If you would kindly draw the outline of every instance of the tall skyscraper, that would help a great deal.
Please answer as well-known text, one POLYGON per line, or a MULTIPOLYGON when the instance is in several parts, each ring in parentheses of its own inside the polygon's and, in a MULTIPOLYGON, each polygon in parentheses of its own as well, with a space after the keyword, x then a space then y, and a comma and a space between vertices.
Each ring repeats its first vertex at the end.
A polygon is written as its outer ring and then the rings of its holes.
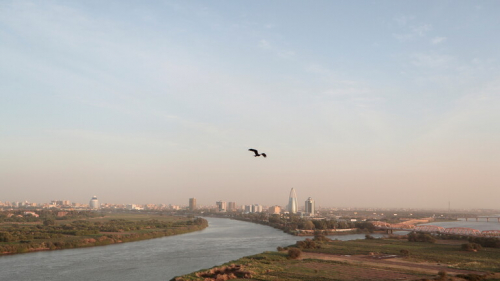
POLYGON ((96 196, 93 196, 89 203, 90 209, 99 209, 100 207, 99 202, 96 196))
POLYGON ((193 211, 196 210, 197 206, 196 205, 196 198, 189 198, 189 210, 193 211))
POLYGON ((234 202, 228 202, 228 204, 227 208, 229 212, 235 212, 236 210, 236 203, 234 202))
POLYGON ((315 212, 315 205, 314 201, 310 196, 305 202, 305 213, 306 213, 310 216, 314 216, 315 212))
POLYGON ((293 214, 297 213, 298 209, 297 196, 293 187, 290 192, 289 199, 288 208, 288 212, 293 214))
POLYGON ((216 204, 219 212, 226 212, 227 208, 226 210, 226 202, 224 201, 217 201, 216 204))

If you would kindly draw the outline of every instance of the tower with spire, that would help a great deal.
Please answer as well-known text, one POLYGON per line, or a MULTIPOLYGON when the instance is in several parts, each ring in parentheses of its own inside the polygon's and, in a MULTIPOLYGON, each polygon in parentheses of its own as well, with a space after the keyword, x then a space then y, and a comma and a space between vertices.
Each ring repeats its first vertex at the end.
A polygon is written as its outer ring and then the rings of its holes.
POLYGON ((290 192, 289 199, 288 208, 288 212, 292 214, 294 214, 298 212, 298 209, 297 196, 295 191, 293 187, 290 192))

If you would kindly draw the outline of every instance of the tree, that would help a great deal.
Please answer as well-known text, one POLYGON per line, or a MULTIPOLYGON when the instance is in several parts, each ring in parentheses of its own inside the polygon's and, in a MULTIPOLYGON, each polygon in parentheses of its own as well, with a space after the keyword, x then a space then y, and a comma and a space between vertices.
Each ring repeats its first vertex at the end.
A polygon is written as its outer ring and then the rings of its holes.
POLYGON ((0 232, 0 242, 10 242, 15 240, 15 238, 8 232, 0 232))
POLYGON ((305 222, 303 228, 303 229, 307 230, 311 230, 315 228, 315 226, 313 222, 309 220, 305 222))
POLYGON ((322 230, 327 228, 327 223, 323 220, 315 220, 313 221, 315 229, 317 229, 322 230))
POLYGON ((55 220, 51 219, 47 219, 43 221, 43 224, 46 226, 51 226, 55 225, 55 220))
POLYGON ((297 259, 301 256, 302 252, 300 249, 296 248, 289 248, 288 251, 288 257, 291 259, 297 259))

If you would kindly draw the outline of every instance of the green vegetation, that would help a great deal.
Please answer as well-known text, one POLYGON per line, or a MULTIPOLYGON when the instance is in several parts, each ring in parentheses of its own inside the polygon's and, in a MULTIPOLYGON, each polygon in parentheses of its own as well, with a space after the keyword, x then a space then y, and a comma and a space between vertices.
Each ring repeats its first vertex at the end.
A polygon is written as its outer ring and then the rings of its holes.
POLYGON ((420 233, 410 232, 412 233, 408 234, 408 241, 411 242, 425 242, 434 243, 436 242, 436 238, 435 238, 431 235, 427 233, 420 233))
POLYGON ((26 209, 17 209, 19 210, 4 211, 0 211, 0 224, 8 222, 21 223, 51 221, 55 222, 57 220, 67 220, 86 219, 100 217, 103 215, 97 212, 89 211, 76 211, 72 210, 62 211, 56 209, 38 210, 35 211, 26 209))
POLYGON ((177 281, 186 280, 228 280, 225 272, 229 272, 228 268, 238 269, 229 273, 237 277, 244 273, 253 280, 286 280, 290 281, 321 280, 391 280, 399 279, 418 280, 500 280, 500 249, 492 248, 485 248, 477 252, 464 251, 460 246, 460 241, 412 242, 404 240, 382 239, 370 239, 346 241, 324 241, 307 239, 287 248, 278 247, 278 252, 268 252, 239 259, 215 268, 194 273, 172 279, 177 281))
POLYGON ((482 246, 478 244, 474 243, 466 243, 461 245, 461 249, 465 251, 478 251, 482 249, 482 246))
MULTIPOLYGON (((251 222, 269 226, 282 230, 287 233, 294 235, 303 235, 302 231, 310 231, 308 235, 311 235, 315 231, 328 231, 330 235, 339 229, 352 229, 356 232, 372 233, 375 229, 372 223, 366 221, 354 222, 346 220, 328 219, 311 220, 310 218, 301 218, 299 215, 289 214, 285 216, 276 214, 256 213, 234 213, 230 214, 210 214, 216 216, 228 217, 233 219, 251 222)), ((342 233, 347 234, 347 231, 342 233)))
POLYGON ((500 248, 500 239, 491 237, 470 237, 469 240, 469 242, 481 245, 483 247, 500 248))
POLYGON ((22 253, 41 250, 50 250, 104 245, 148 239, 185 233, 203 229, 208 225, 207 221, 201 218, 191 218, 144 214, 109 214, 105 216, 92 215, 91 212, 74 212, 64 220, 50 212, 46 212, 38 217, 29 215, 28 220, 22 221, 23 217, 18 217, 13 222, 8 214, 3 216, 4 220, 0 225, 0 254, 9 254, 22 253), (67 218, 79 218, 76 220, 72 220, 67 218))
POLYGON ((389 255, 401 255, 401 250, 405 250, 412 254, 407 257, 408 261, 423 262, 432 262, 452 265, 453 267, 474 270, 484 270, 496 272, 500 272, 500 249, 485 248, 481 251, 474 253, 467 252, 462 250, 459 244, 450 244, 428 243, 423 242, 415 243, 399 240, 374 239, 374 240, 335 241, 328 243, 324 243, 320 249, 308 249, 303 251, 340 255, 368 255, 371 253, 377 253, 389 255))
POLYGON ((288 250, 288 257, 291 259, 297 259, 301 256, 302 252, 300 249, 296 248, 291 248, 289 249, 288 250))

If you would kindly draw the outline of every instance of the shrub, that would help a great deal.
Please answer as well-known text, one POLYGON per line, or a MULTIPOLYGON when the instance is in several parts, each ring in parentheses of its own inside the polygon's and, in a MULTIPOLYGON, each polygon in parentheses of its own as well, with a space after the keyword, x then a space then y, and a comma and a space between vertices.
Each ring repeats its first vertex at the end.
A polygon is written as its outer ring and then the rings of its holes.
POLYGON ((488 276, 486 275, 471 274, 473 273, 469 274, 460 274, 456 275, 456 277, 461 278, 467 280, 474 281, 478 281, 483 280, 488 276))
POLYGON ((417 233, 413 232, 409 234, 408 235, 408 241, 411 242, 424 242, 435 243, 436 241, 436 237, 435 239, 432 235, 424 233, 417 233))
POLYGON ((366 234, 365 237, 365 239, 371 240, 375 239, 372 235, 368 234, 366 234))
POLYGON ((461 249, 465 251, 478 251, 482 249, 482 246, 480 244, 474 243, 466 243, 461 245, 461 249))
POLYGON ((400 252, 401 255, 405 256, 409 256, 410 254, 410 252, 409 251, 405 249, 401 249, 400 252))
POLYGON ((304 240, 306 241, 300 241, 296 242, 296 244, 299 248, 306 249, 312 249, 319 248, 319 247, 315 242, 308 238, 304 240))
POLYGON ((326 242, 331 241, 331 239, 327 237, 326 236, 324 231, 315 231, 314 235, 314 239, 312 240, 320 242, 326 242))
POLYGON ((290 248, 288 251, 288 257, 291 259, 297 259, 301 256, 302 252, 300 249, 296 248, 290 248))
POLYGON ((445 271, 439 271, 438 274, 438 278, 435 280, 446 280, 447 278, 447 272, 445 271))
POLYGON ((480 244, 481 246, 485 247, 500 248, 500 239, 492 237, 470 237, 468 242, 480 244))

